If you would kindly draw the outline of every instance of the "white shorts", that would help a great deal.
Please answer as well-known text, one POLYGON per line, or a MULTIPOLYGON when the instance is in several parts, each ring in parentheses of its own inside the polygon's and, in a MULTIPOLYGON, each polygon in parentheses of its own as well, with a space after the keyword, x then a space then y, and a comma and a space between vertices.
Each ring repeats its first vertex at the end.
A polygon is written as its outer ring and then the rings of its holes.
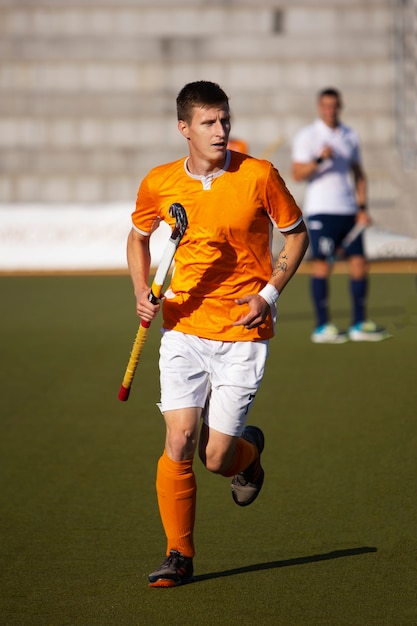
POLYGON ((268 354, 268 340, 260 341, 224 342, 206 339, 172 330, 163 332, 160 349, 160 361, 161 401, 159 407, 162 412, 183 408, 198 407, 202 408, 204 422, 211 428, 222 433, 234 436, 240 436, 246 423, 247 417, 262 379, 268 354))

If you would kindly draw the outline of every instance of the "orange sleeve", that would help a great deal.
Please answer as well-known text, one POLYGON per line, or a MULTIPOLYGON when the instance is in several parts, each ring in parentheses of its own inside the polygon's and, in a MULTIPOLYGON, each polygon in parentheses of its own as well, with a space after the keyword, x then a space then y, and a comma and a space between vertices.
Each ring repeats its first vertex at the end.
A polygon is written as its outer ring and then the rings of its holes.
POLYGON ((158 166, 149 171, 141 183, 138 190, 135 210, 132 214, 133 227, 143 234, 147 235, 151 234, 156 221, 165 220, 172 228, 175 223, 175 219, 170 216, 169 209, 172 203, 180 201, 184 197, 184 181, 188 183, 188 177, 184 176, 184 158, 178 161, 158 166))
POLYGON ((295 200, 287 187, 285 182, 275 167, 271 164, 270 169, 265 188, 265 207, 275 226, 280 230, 284 231, 289 230, 300 222, 302 218, 302 213, 295 200))
POLYGON ((145 177, 141 183, 138 190, 135 209, 132 215, 132 222, 135 229, 145 235, 150 235, 152 231, 155 220, 158 219, 158 208, 156 205, 155 200, 149 188, 149 182, 148 177, 145 177))

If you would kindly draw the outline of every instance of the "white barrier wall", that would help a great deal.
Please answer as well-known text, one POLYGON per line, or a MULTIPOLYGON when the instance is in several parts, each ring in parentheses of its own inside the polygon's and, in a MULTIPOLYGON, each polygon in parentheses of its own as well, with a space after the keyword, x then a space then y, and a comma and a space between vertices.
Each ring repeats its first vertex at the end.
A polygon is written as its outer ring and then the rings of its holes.
MULTIPOLYGON (((58 207, 54 205, 13 205, 0 207, 0 271, 91 270, 110 270, 127 269, 126 252, 126 240, 131 227, 131 213, 133 208, 131 204, 106 205, 67 205, 58 207)), ((170 233, 169 227, 163 222, 151 238, 151 252, 153 265, 157 265, 162 251, 170 233)))
MULTIPOLYGON (((0 205, 0 272, 29 271, 86 271, 127 270, 126 251, 126 240, 131 227, 131 214, 133 207, 129 204, 104 204, 83 206, 77 205, 0 205)), ((417 239, 371 227, 365 234, 365 244, 368 257, 372 260, 380 259, 417 258, 417 239)), ((162 222, 151 238, 151 254, 153 267, 157 266, 170 234, 169 226, 162 222)), ((277 254, 282 244, 282 237, 277 233, 275 239, 274 252, 277 254)))

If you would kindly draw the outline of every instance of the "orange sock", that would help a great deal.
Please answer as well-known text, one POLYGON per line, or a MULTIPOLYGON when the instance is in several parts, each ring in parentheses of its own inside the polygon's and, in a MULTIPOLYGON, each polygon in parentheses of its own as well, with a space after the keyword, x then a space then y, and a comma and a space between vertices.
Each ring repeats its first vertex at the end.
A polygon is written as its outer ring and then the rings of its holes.
POLYGON ((177 461, 170 460, 165 451, 159 460, 157 469, 156 486, 160 515, 167 539, 167 556, 171 550, 176 550, 189 557, 193 557, 195 553, 193 539, 196 505, 196 493, 197 489, 195 477, 192 467, 194 460, 177 461))
POLYGON ((234 462, 231 468, 226 472, 221 475, 226 477, 230 477, 240 473, 248 467, 252 462, 256 460, 258 453, 257 447, 252 443, 240 437, 237 442, 235 458, 234 462))

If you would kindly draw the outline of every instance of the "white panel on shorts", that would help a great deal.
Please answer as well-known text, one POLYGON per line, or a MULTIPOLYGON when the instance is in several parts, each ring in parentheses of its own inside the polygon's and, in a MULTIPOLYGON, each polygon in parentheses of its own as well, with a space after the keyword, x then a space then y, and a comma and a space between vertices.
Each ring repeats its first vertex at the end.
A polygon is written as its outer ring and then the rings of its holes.
POLYGON ((160 349, 160 361, 161 401, 159 405, 162 412, 183 408, 198 407, 203 409, 203 419, 210 428, 229 435, 238 436, 242 433, 249 412, 263 377, 269 341, 224 342, 206 339, 172 330, 163 332, 160 349))

